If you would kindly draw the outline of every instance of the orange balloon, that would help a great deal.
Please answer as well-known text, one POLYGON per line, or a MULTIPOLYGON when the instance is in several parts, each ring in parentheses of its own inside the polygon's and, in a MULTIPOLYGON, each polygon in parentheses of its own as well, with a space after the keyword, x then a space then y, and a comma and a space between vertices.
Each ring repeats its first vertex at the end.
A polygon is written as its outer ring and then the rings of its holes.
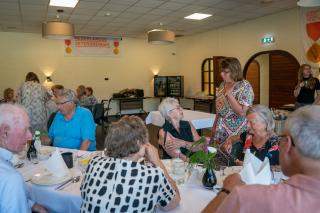
POLYGON ((114 48, 113 52, 115 55, 119 54, 119 49, 118 48, 114 48))
POLYGON ((312 62, 315 63, 316 63, 320 62, 320 45, 316 43, 314 43, 309 49, 307 52, 307 59, 312 62))
POLYGON ((66 50, 66 53, 70 54, 72 52, 72 48, 70 47, 66 47, 65 52, 66 50))

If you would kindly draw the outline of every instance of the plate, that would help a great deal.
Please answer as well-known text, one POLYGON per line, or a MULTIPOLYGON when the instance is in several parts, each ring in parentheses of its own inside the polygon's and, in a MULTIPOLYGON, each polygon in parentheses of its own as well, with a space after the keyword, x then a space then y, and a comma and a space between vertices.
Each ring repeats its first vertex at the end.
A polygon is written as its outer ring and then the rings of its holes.
POLYGON ((35 174, 31 179, 31 182, 38 185, 42 185, 47 186, 59 184, 64 182, 65 181, 66 181, 72 177, 70 173, 67 175, 62 177, 58 177, 51 175, 53 174, 47 173, 42 173, 44 174, 37 173, 39 174, 35 174))

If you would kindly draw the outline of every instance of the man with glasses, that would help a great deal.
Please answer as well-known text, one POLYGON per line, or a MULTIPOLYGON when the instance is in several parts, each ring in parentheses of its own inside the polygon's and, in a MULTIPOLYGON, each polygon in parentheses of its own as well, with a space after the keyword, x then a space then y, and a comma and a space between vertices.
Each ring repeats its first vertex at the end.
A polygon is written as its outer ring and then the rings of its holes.
POLYGON ((95 132, 96 126, 94 122, 92 114, 89 110, 82 107, 76 105, 77 100, 76 95, 72 90, 66 89, 61 95, 57 97, 56 102, 58 109, 58 111, 49 129, 49 136, 53 144, 53 146, 67 148, 85 150, 93 151, 96 150, 95 132))
POLYGON ((226 178, 223 185, 223 188, 209 205, 205 208, 203 212, 293 212, 318 212, 320 208, 320 204, 319 200, 320 196, 320 106, 314 105, 300 108, 292 113, 285 123, 285 133, 280 142, 280 163, 282 171, 285 175, 291 177, 286 181, 276 185, 267 186, 259 185, 244 185, 240 178, 239 174, 234 174, 226 178))

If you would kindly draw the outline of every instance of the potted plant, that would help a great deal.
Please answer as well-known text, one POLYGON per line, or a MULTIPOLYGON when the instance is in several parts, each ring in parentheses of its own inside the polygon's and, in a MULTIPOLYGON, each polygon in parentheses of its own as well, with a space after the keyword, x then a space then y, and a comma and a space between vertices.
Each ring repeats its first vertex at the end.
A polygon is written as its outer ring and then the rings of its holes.
POLYGON ((204 174, 202 178, 202 184, 203 184, 205 188, 212 189, 215 184, 216 186, 217 180, 216 176, 214 172, 215 165, 214 160, 216 153, 216 148, 212 147, 206 145, 206 139, 207 138, 203 137, 198 141, 196 142, 192 145, 190 150, 196 149, 197 150, 197 147, 201 146, 205 148, 198 150, 200 151, 192 152, 194 153, 189 152, 188 157, 189 155, 189 165, 192 166, 201 164, 206 169, 204 174))

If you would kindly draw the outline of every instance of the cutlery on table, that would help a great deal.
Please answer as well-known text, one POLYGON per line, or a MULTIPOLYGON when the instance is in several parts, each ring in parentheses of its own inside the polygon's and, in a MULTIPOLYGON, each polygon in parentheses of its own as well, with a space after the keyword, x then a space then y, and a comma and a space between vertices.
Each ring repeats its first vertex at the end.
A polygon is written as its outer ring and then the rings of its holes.
POLYGON ((75 176, 77 177, 73 177, 69 179, 54 189, 57 190, 61 190, 65 188, 71 184, 72 183, 76 183, 80 180, 80 176, 75 176))

